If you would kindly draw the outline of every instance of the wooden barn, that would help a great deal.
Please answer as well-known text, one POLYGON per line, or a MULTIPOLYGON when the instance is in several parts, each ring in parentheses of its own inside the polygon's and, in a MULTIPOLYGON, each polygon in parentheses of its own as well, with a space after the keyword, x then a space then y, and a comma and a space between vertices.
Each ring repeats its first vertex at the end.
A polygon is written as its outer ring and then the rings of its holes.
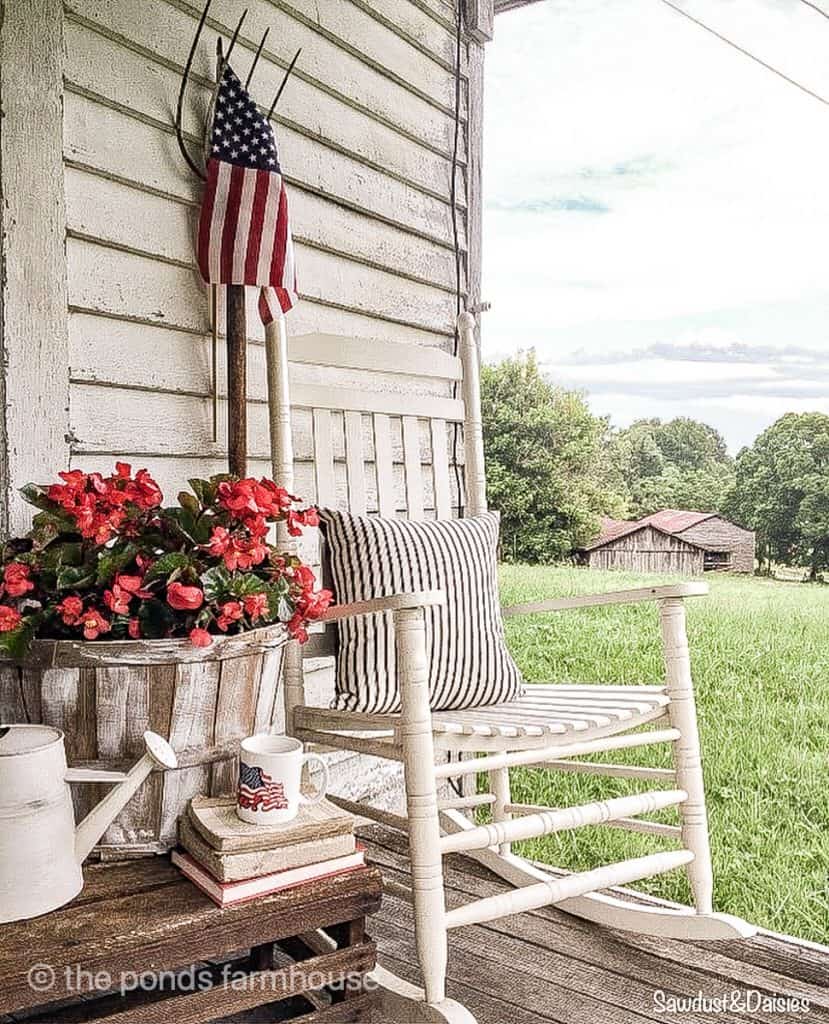
POLYGON ((583 562, 593 568, 620 569, 648 572, 678 572, 695 575, 714 570, 751 574, 754 568, 755 534, 738 526, 715 513, 665 509, 633 522, 604 518, 600 535, 580 552, 583 562))

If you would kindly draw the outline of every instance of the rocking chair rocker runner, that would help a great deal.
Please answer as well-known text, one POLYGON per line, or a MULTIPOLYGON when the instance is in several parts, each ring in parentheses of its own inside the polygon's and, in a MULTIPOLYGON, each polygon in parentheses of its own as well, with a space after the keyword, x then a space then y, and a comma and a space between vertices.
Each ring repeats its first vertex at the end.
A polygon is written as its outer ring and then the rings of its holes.
MULTIPOLYGON (((706 940, 748 937, 755 930, 740 919, 712 911, 712 875, 700 751, 685 625, 684 599, 708 592, 705 583, 686 583, 520 605, 503 610, 509 616, 646 601, 659 604, 665 668, 665 686, 527 685, 525 695, 512 702, 455 711, 430 709, 424 609, 445 601, 441 591, 401 594, 330 608, 324 619, 328 624, 380 612, 393 612, 402 711, 393 714, 361 713, 305 705, 302 659, 334 654, 336 625, 311 639, 304 649, 293 643, 286 653, 285 697, 287 730, 301 740, 402 762, 407 804, 405 817, 332 796, 340 806, 408 833, 417 952, 423 979, 422 992, 382 971, 381 982, 406 997, 420 999, 427 1020, 469 1021, 474 1018, 445 995, 448 930, 555 903, 566 911, 612 927, 665 937, 706 940), (660 836, 681 847, 572 874, 552 875, 512 853, 512 842, 599 823, 660 836), (575 807, 551 809, 512 802, 508 769, 523 765, 633 779, 670 786, 575 807), (447 911, 442 880, 442 856, 451 852, 466 852, 516 887, 512 890, 447 911), (621 900, 600 890, 657 875, 681 866, 688 874, 696 907, 675 909, 621 900), (591 753, 644 747, 669 743, 673 753, 673 770, 573 760, 591 753), (487 773, 490 793, 439 799, 444 780, 487 773), (676 827, 640 817, 669 806, 677 806, 682 824, 676 827), (476 826, 465 814, 478 806, 490 806, 493 823, 476 826)), ((486 511, 478 353, 471 314, 459 316, 460 360, 435 349, 318 335, 298 337, 290 348, 283 320, 268 327, 267 346, 274 479, 291 491, 294 481, 291 408, 310 410, 318 505, 335 506, 337 491, 347 490, 350 512, 365 514, 375 475, 367 473, 367 457, 376 469, 376 508, 387 518, 400 511, 402 490, 409 519, 423 519, 427 495, 438 518, 451 517, 447 422, 463 422, 467 516, 486 511), (371 373, 417 375, 436 387, 461 382, 462 399, 307 385, 288 388, 288 360, 371 373), (335 475, 332 412, 343 416, 345 488, 335 475), (392 460, 392 423, 399 419, 404 461, 402 489, 392 460), (424 488, 421 424, 431 441, 431 488, 424 488), (365 417, 371 424, 371 453, 364 444, 365 417)))

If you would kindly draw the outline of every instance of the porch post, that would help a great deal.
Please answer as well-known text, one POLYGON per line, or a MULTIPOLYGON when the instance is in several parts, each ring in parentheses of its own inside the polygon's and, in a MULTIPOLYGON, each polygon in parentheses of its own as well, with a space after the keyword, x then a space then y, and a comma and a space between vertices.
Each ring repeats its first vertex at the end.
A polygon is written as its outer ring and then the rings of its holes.
POLYGON ((63 161, 62 157, 63 125, 64 19, 61 0, 29 0, 25 3, 5 3, 0 31, 0 162, 3 203, 0 207, 0 499, 0 534, 27 529, 29 517, 16 489, 28 481, 47 482, 60 470, 69 468, 69 359, 63 161))

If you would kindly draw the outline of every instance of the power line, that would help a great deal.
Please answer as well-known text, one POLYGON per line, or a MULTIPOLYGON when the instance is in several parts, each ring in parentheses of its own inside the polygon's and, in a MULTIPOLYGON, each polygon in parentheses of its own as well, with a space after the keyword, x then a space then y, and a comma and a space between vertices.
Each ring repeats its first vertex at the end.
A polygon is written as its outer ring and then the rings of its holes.
POLYGON ((811 0, 799 0, 804 4, 809 7, 828 20, 829 20, 829 12, 823 9, 811 0))
MULTIPOLYGON (((787 82, 825 105, 829 106, 829 100, 808 88, 723 35, 692 15, 670 0, 660 0, 667 6, 742 54, 787 82)), ((800 0, 810 6, 816 6, 805 0, 800 0)), ((815 7, 820 13, 824 13, 819 8, 815 7)))

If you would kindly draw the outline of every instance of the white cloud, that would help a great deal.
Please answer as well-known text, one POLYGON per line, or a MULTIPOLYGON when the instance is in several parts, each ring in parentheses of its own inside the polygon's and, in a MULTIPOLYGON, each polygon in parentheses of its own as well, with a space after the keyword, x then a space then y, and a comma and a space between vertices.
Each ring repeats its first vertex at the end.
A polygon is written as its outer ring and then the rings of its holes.
MULTIPOLYGON (((779 356, 749 370, 738 348, 799 346, 807 351, 829 345, 829 322, 815 311, 829 312, 825 262, 825 228, 829 215, 829 109, 741 56, 655 0, 551 0, 500 16, 487 55, 485 150, 484 297, 494 305, 485 322, 484 343, 489 356, 533 343, 552 366, 569 364, 576 348, 594 356, 609 349, 641 349, 657 340, 665 348, 707 344, 703 332, 727 328, 731 356, 716 370, 695 371, 670 359, 638 360, 656 400, 661 379, 665 385, 664 398, 676 414, 675 380, 738 384, 743 364, 748 395, 755 393, 759 377, 786 385, 779 356)), ((684 0, 686 9, 829 98, 829 23, 797 0, 684 0)), ((581 366, 581 381, 598 380, 581 366)))

